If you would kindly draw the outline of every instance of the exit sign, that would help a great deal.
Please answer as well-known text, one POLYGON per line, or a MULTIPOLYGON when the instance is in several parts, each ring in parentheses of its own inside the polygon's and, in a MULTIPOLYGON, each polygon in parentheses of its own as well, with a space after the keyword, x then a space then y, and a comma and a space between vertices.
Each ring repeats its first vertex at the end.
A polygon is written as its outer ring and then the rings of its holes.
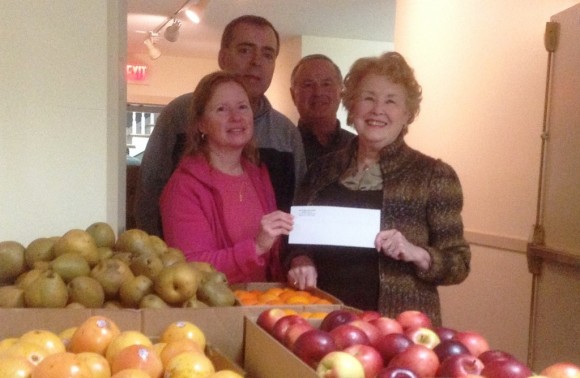
POLYGON ((143 64, 127 64, 126 69, 126 78, 128 82, 143 82, 147 80, 148 76, 148 66, 143 64))

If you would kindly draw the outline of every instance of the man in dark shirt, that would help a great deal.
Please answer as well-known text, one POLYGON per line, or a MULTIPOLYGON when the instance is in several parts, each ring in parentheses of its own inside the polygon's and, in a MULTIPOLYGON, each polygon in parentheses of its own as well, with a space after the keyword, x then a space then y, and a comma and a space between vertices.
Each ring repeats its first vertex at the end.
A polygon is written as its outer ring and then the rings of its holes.
POLYGON ((342 77, 339 67, 327 56, 320 54, 304 56, 296 65, 291 75, 291 92, 293 101, 300 115, 298 126, 303 142, 306 157, 306 161, 308 165, 321 156, 344 147, 356 135, 340 127, 340 121, 335 117, 341 100, 342 77))

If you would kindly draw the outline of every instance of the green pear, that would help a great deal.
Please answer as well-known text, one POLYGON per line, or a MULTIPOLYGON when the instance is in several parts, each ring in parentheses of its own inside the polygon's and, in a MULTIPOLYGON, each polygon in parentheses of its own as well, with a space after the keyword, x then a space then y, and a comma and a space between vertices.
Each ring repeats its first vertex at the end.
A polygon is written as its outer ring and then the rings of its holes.
POLYGON ((65 283, 61 277, 56 273, 50 270, 45 271, 25 289, 24 294, 25 305, 28 307, 43 308, 64 308, 68 302, 68 291, 65 283))
POLYGON ((187 308, 207 308, 210 306, 205 303, 199 300, 194 296, 195 297, 192 297, 183 303, 182 307, 187 308))
POLYGON ((160 272, 164 268, 163 263, 161 259, 157 254, 153 253, 140 253, 133 256, 130 263, 130 267, 132 271, 135 275, 144 275, 153 280, 160 272))
POLYGON ((25 258, 27 265, 29 269, 34 269, 36 262, 40 261, 49 262, 54 259, 55 255, 54 254, 53 247, 55 240, 51 238, 42 237, 44 238, 38 238, 29 243, 25 251, 25 258))
POLYGON ((117 300, 108 300, 103 304, 103 308, 108 309, 122 309, 123 307, 121 303, 117 300))
POLYGON ((182 251, 178 249, 169 247, 165 253, 161 255, 161 258, 164 266, 169 266, 178 263, 184 262, 187 260, 186 259, 182 251))
POLYGON ((119 252, 113 251, 113 253, 111 257, 109 258, 114 259, 120 260, 122 261, 128 265, 130 265, 133 254, 130 252, 125 252, 123 251, 119 252))
POLYGON ((154 248, 149 235, 145 231, 138 229, 130 229, 121 233, 118 238, 115 244, 114 249, 117 251, 129 252, 133 254, 144 252, 154 252, 154 248))
POLYGON ((113 249, 109 247, 98 247, 99 259, 99 261, 101 261, 112 257, 114 253, 113 249))
POLYGON ((97 245, 94 239, 87 231, 78 229, 71 229, 55 241, 53 248, 55 256, 57 257, 65 253, 75 253, 79 254, 85 258, 91 267, 94 267, 99 261, 99 254, 97 245))
POLYGON ((209 281, 199 286, 197 293, 197 298, 201 301, 207 304, 212 307, 234 306, 236 300, 235 295, 228 285, 222 282, 209 281))
POLYGON ((105 298, 110 299, 117 298, 121 284, 126 280, 132 279, 134 276, 130 269, 129 265, 121 260, 112 258, 99 262, 91 271, 89 276, 96 279, 100 283, 104 290, 105 294, 105 298))
POLYGON ((20 288, 24 290, 37 278, 42 274, 42 272, 46 271, 48 269, 39 269, 35 268, 27 271, 18 276, 16 280, 15 281, 15 285, 20 288))
POLYGON ((104 290, 100 283, 94 278, 86 276, 77 276, 70 281, 67 286, 70 302, 75 302, 86 308, 100 308, 104 305, 105 295, 104 290))
POLYGON ((119 296, 121 304, 125 307, 138 308, 141 301, 145 295, 153 293, 153 281, 148 277, 144 275, 138 275, 131 279, 124 281, 121 285, 119 292, 119 296))
POLYGON ((166 251, 168 247, 166 243, 159 237, 155 235, 150 235, 149 238, 154 252, 159 256, 166 252, 166 251))
POLYGON ((50 267, 53 271, 59 274, 66 283, 70 282, 73 278, 81 276, 89 276, 91 269, 89 264, 85 258, 79 254, 72 252, 68 252, 60 255, 51 262, 50 267))
POLYGON ((19 308, 24 307, 24 290, 14 285, 10 285, 6 286, 0 286, 0 308, 19 308))
POLYGON ((139 308, 141 309, 145 309, 149 308, 154 309, 159 309, 168 308, 170 307, 162 298, 155 294, 146 294, 142 299, 139 304, 139 308))
POLYGON ((0 243, 0 284, 12 284, 15 279, 27 269, 27 266, 25 260, 25 247, 21 244, 15 241, 4 241, 0 243))
POLYGON ((94 239, 97 247, 107 247, 112 248, 115 244, 116 240, 116 236, 114 231, 112 227, 108 224, 104 222, 95 222, 89 226, 86 230, 94 239))

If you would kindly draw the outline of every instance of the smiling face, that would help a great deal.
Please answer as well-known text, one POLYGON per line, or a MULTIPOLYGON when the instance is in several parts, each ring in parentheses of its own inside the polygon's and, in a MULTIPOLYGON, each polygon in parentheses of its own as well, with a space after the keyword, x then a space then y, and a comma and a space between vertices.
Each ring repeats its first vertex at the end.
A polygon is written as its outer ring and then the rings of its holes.
POLYGON ((251 141, 253 133, 253 115, 247 94, 243 87, 238 83, 231 81, 217 85, 213 94, 207 104, 201 120, 200 131, 206 135, 208 147, 210 151, 240 151, 251 141))
POLYGON ((359 84, 356 97, 349 115, 360 138, 360 142, 368 144, 378 150, 390 144, 397 138, 408 121, 410 116, 406 103, 406 91, 402 85, 393 83, 386 76, 370 73, 363 77, 359 84))
POLYGON ((291 89, 292 98, 297 109, 300 115, 301 120, 308 123, 323 120, 335 121, 337 112, 341 99, 341 80, 335 68, 331 62, 323 59, 314 59, 305 62, 299 67, 295 74, 291 89))
POLYGON ((231 72, 240 76, 248 89, 251 99, 255 100, 264 94, 269 87, 272 80, 278 48, 276 36, 274 32, 270 27, 257 25, 246 23, 240 23, 235 28, 231 42, 227 46, 222 48, 219 53, 219 64, 222 69, 231 72))

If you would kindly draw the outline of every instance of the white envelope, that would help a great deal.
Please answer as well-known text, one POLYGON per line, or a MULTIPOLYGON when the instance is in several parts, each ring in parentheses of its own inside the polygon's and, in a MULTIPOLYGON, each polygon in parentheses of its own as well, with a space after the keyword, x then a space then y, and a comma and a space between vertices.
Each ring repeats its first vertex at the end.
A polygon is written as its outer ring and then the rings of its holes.
POLYGON ((374 248, 374 241, 377 234, 380 230, 380 210, 325 206, 293 206, 290 213, 294 215, 294 226, 292 231, 289 235, 289 244, 331 245, 374 248))

